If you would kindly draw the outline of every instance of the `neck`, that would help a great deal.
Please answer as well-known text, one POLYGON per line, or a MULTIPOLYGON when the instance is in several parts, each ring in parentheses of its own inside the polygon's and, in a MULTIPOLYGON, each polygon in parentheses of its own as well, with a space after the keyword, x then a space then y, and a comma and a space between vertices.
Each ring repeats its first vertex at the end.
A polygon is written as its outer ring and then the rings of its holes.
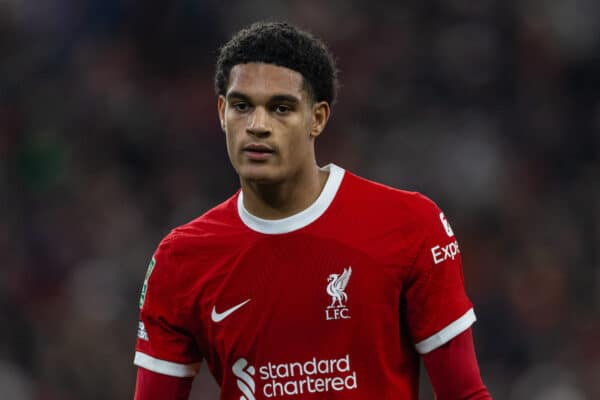
POLYGON ((326 183, 329 173, 315 165, 307 171, 300 171, 297 175, 279 183, 270 184, 241 180, 241 185, 244 195, 243 200, 246 210, 257 217, 265 219, 280 219, 288 217, 302 211, 307 208, 317 199, 326 183))

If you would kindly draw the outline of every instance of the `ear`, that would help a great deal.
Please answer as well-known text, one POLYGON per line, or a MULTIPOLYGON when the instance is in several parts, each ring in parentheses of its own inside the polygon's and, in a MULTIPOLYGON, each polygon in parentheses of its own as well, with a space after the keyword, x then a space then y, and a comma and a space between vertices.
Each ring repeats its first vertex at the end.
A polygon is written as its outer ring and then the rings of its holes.
POLYGON ((225 130, 225 112, 226 100, 224 96, 223 95, 219 95, 218 100, 218 105, 217 103, 218 108, 218 112, 221 128, 224 132, 225 130))
POLYGON ((312 126, 310 136, 314 138, 318 137, 324 129, 327 123, 331 113, 331 109, 329 103, 323 101, 321 102, 317 102, 313 105, 312 110, 312 126))

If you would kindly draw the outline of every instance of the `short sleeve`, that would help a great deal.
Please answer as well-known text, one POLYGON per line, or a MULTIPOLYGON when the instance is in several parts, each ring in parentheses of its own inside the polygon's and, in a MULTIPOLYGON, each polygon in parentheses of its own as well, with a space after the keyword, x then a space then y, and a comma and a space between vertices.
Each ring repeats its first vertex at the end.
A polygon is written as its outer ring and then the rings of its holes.
POLYGON ((178 273, 178 266, 172 251, 172 240, 168 237, 161 242, 151 260, 142 287, 139 304, 140 312, 134 364, 154 372, 177 377, 188 377, 196 375, 200 367, 201 357, 194 338, 191 314, 184 306, 180 295, 178 273))
POLYGON ((407 325, 418 353, 425 354, 441 346, 470 327, 476 320, 472 305, 465 292, 460 249, 458 242, 450 225, 443 212, 429 199, 422 197, 419 206, 417 222, 419 234, 417 235, 418 249, 409 275, 404 293, 404 302, 407 325))

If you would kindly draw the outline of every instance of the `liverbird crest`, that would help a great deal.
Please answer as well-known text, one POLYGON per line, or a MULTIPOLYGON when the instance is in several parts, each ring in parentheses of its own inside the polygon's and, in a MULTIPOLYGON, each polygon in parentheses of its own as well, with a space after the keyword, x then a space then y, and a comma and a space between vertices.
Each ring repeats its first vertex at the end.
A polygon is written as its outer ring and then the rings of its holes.
POLYGON ((345 307, 345 304, 348 298, 347 294, 345 293, 345 289, 348 284, 350 277, 352 273, 352 268, 349 266, 348 268, 344 268, 343 272, 340 274, 330 274, 327 279, 328 283, 327 288, 327 292, 332 298, 332 303, 327 308, 332 308, 345 307))

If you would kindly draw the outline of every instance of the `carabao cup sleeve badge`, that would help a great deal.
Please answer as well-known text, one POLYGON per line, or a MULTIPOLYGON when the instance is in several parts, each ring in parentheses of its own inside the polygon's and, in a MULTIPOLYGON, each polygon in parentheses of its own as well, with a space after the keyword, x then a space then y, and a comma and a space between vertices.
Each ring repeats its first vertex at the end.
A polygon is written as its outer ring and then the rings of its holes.
POLYGON ((155 259, 153 256, 148 266, 147 270, 143 284, 141 293, 139 301, 139 308, 141 309, 143 306, 148 286, 148 282, 154 268, 155 264, 155 259))

